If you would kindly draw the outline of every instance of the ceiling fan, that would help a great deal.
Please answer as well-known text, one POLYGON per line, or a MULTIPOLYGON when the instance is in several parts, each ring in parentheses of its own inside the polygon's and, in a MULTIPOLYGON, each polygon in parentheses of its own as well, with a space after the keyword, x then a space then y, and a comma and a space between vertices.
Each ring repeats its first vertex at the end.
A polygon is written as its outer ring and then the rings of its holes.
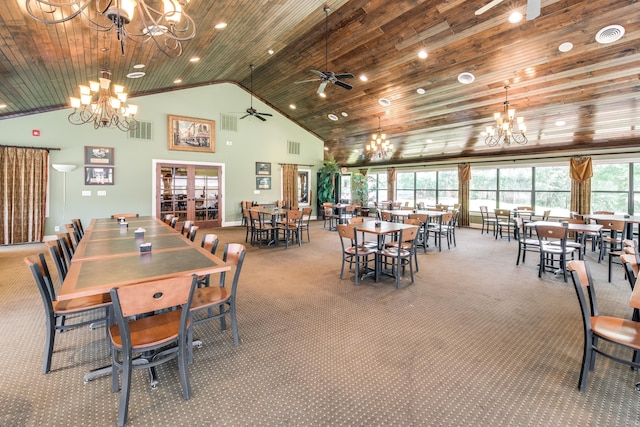
POLYGON ((294 83, 301 83, 315 81, 321 81, 317 91, 318 94, 322 94, 324 91, 328 83, 332 83, 348 90, 352 90, 353 86, 340 80, 342 79, 349 78, 354 78, 354 75, 350 73, 341 73, 337 74, 328 70, 328 16, 330 8, 326 6, 324 7, 325 17, 325 71, 313 70, 309 70, 318 77, 316 78, 307 80, 297 81, 294 83))
POLYGON ((254 109, 252 104, 253 96, 253 72, 254 66, 252 63, 250 66, 251 73, 250 88, 251 103, 250 107, 245 110, 246 114, 239 119, 243 119, 249 116, 255 117, 262 121, 267 121, 263 116, 267 116, 271 117, 273 115, 269 113, 262 113, 258 112, 255 108, 254 109))
MULTIPOLYGON (((541 4, 541 0, 527 0, 526 20, 528 21, 532 20, 536 18, 540 15, 541 4)), ((476 15, 480 15, 494 7, 499 4, 503 2, 503 0, 492 0, 484 6, 479 9, 475 12, 476 15)))

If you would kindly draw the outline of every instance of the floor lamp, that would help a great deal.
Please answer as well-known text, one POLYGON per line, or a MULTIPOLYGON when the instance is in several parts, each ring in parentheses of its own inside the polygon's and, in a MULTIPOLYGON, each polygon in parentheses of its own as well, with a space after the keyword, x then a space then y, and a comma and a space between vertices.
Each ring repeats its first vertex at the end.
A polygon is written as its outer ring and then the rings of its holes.
POLYGON ((76 169, 78 165, 70 164, 52 164, 52 167, 57 171, 63 173, 63 209, 61 221, 62 225, 64 222, 64 218, 66 211, 66 177, 67 173, 72 171, 76 169))

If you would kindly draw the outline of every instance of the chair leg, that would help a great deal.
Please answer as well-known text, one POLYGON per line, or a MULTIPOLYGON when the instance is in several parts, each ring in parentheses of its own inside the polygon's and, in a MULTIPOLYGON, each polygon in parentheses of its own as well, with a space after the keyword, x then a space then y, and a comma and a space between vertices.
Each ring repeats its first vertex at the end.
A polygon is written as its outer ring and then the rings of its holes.
POLYGON ((118 416, 118 426, 123 427, 127 420, 128 412, 129 399, 131 384, 131 380, 132 362, 130 354, 123 354, 122 379, 121 393, 120 400, 118 416))
POLYGON ((580 375, 579 379, 578 388, 580 392, 584 392, 586 388, 587 379, 588 375, 589 367, 591 363, 592 352, 591 347, 591 339, 590 334, 585 334, 584 342, 584 346, 583 357, 580 375))
POLYGON ((47 316, 46 325, 46 333, 45 344, 44 357, 42 369, 42 373, 46 374, 50 372, 52 360, 52 356, 54 348, 56 330, 55 321, 56 323, 55 317, 47 316))
POLYGON ((180 337, 179 339, 180 341, 178 345, 179 347, 178 360, 180 379, 183 395, 184 400, 190 400, 191 391, 188 370, 188 345, 190 348, 190 343, 187 337, 180 337))
POLYGON ((230 305, 230 314, 232 329, 234 340, 234 344, 235 346, 239 345, 239 337, 237 323, 236 313, 235 300, 231 300, 230 305))

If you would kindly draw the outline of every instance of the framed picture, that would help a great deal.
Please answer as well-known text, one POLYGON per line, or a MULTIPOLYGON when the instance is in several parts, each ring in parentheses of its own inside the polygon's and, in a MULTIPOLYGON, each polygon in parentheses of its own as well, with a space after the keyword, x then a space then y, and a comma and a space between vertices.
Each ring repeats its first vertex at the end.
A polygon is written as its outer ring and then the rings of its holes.
POLYGON ((215 122, 211 120, 169 115, 168 118, 168 150, 190 151, 215 153, 215 122))
POLYGON ((114 166, 114 148, 110 147, 84 146, 85 158, 85 165, 107 165, 114 166))
POLYGON ((85 185, 114 185, 114 167, 99 167, 85 166, 85 185))
POLYGON ((256 180, 256 189, 261 190, 270 190, 271 188, 271 177, 257 177, 256 180))
POLYGON ((271 175, 271 163, 260 162, 256 162, 256 175, 271 175))

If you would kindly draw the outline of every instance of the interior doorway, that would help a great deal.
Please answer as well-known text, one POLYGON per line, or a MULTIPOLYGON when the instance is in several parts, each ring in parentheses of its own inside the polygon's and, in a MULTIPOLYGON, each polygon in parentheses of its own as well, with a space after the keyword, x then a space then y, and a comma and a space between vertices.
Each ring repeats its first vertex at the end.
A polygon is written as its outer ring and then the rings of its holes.
POLYGON ((157 218, 162 218, 167 214, 175 215, 180 223, 189 219, 201 228, 220 227, 222 222, 222 169, 221 165, 197 164, 187 164, 163 162, 158 162, 155 169, 156 207, 157 218))

